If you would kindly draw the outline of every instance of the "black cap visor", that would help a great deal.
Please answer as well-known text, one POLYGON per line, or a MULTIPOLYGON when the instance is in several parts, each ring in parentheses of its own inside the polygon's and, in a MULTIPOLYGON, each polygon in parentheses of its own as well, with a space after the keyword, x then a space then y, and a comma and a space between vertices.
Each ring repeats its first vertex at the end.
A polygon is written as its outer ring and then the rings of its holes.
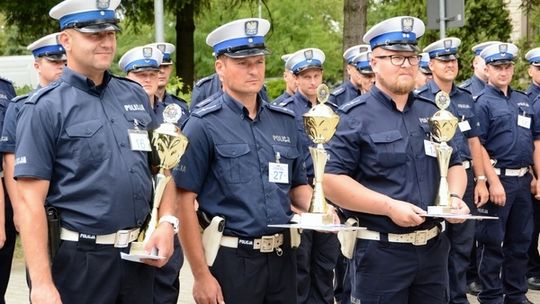
POLYGON ((96 33, 100 32, 111 31, 120 32, 121 28, 117 24, 119 19, 106 19, 102 20, 96 20, 88 22, 74 23, 67 26, 66 29, 71 28, 79 32, 84 33, 96 33))
POLYGON ((514 62, 512 60, 506 59, 502 59, 504 60, 496 60, 485 64, 494 65, 494 66, 498 65, 503 65, 512 64, 513 66, 514 62))

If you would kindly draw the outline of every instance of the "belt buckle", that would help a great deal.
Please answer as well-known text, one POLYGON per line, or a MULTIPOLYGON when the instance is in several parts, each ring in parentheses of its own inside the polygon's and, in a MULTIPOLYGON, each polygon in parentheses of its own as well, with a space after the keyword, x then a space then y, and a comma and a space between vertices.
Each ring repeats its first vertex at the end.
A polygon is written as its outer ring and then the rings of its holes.
POLYGON ((131 232, 131 230, 120 230, 116 232, 115 239, 114 247, 117 248, 125 248, 129 245, 129 241, 131 232))
POLYGON ((261 239, 260 252, 263 253, 269 253, 274 251, 276 239, 274 236, 262 236, 261 239))
POLYGON ((427 243, 427 234, 428 230, 418 230, 420 231, 415 231, 415 233, 414 240, 412 244, 416 246, 426 245, 427 243))

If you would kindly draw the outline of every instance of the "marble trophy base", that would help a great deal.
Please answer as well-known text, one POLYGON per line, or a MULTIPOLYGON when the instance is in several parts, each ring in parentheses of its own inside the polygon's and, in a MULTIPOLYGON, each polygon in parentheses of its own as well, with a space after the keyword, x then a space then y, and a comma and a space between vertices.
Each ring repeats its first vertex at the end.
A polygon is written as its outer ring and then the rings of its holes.
POLYGON ((428 206, 427 214, 428 213, 429 215, 438 214, 436 215, 445 214, 451 214, 453 209, 449 206, 428 206))
POLYGON ((300 223, 301 225, 312 226, 332 225, 334 222, 334 218, 332 214, 322 213, 303 213, 301 214, 300 223))

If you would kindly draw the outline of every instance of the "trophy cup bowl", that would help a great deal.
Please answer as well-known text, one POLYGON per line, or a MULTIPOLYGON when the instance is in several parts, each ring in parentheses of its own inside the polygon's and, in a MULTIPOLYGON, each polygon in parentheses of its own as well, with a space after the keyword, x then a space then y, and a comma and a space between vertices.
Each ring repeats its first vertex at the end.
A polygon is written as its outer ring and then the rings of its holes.
POLYGON ((328 208, 322 186, 324 170, 328 157, 327 153, 324 149, 323 144, 328 142, 335 133, 339 121, 339 117, 330 107, 325 104, 329 96, 329 90, 326 85, 322 84, 317 88, 317 98, 319 103, 303 115, 304 127, 305 131, 310 139, 318 146, 308 148, 313 161, 314 177, 313 185, 314 189, 309 212, 301 214, 301 225, 317 226, 333 224, 333 216, 327 213, 328 208))
POLYGON ((167 184, 171 180, 171 175, 166 175, 164 170, 171 170, 178 164, 188 145, 188 139, 181 133, 180 129, 175 124, 180 118, 182 114, 181 107, 175 104, 171 104, 166 107, 163 113, 164 121, 158 128, 151 132, 152 153, 159 159, 159 171, 154 177, 154 193, 152 210, 150 215, 150 219, 142 229, 136 242, 132 242, 130 250, 130 254, 144 254, 144 244, 148 239, 156 228, 158 220, 158 212, 162 196, 167 184))
POLYGON ((441 91, 435 95, 435 102, 439 109, 429 120, 429 124, 432 136, 439 142, 435 147, 441 177, 435 204, 435 206, 428 206, 428 214, 447 214, 452 212, 450 192, 447 179, 448 169, 452 151, 453 149, 446 143, 454 137, 458 124, 458 119, 450 112, 446 110, 450 103, 450 99, 447 93, 441 91))

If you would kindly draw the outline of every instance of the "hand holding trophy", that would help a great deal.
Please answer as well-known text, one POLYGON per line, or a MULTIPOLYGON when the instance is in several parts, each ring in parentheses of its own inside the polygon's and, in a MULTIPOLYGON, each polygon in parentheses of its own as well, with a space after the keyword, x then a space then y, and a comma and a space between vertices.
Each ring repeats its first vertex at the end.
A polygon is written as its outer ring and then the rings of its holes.
POLYGON ((321 84, 317 89, 317 98, 319 103, 304 114, 304 127, 309 138, 318 146, 309 148, 310 153, 313 161, 314 177, 314 190, 309 212, 301 214, 301 224, 317 226, 333 224, 333 216, 327 212, 328 208, 322 185, 324 170, 328 157, 323 145, 331 139, 335 132, 339 121, 339 117, 330 107, 325 104, 329 97, 329 89, 325 84, 321 84))
POLYGON ((163 118, 164 122, 155 130, 151 134, 152 153, 158 154, 159 162, 159 171, 154 178, 155 187, 153 201, 153 205, 149 220, 146 226, 141 229, 138 240, 131 244, 130 254, 144 254, 145 252, 143 247, 145 243, 153 233, 157 225, 158 219, 158 212, 162 196, 166 186, 171 179, 171 175, 165 172, 170 170, 178 164, 188 145, 188 139, 181 132, 179 128, 175 125, 182 115, 181 107, 175 104, 169 104, 163 112, 163 118))

